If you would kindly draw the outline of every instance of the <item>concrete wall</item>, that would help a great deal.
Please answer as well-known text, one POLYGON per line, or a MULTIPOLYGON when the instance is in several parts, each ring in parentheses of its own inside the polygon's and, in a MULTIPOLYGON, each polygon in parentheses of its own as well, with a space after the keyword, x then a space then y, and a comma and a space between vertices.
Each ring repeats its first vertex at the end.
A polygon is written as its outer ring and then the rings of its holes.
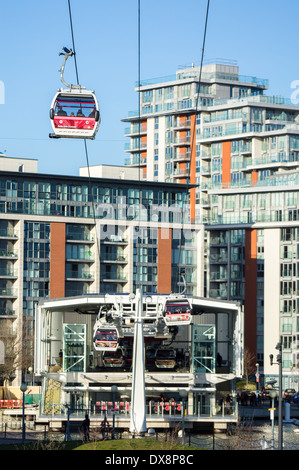
POLYGON ((88 173, 88 167, 81 167, 79 170, 79 176, 88 177, 90 172, 90 177, 109 178, 114 178, 133 180, 139 180, 139 170, 138 168, 122 166, 104 165, 96 165, 90 167, 90 171, 88 173))
POLYGON ((270 365, 269 355, 274 354, 274 362, 276 362, 276 356, 278 352, 275 347, 279 341, 279 337, 280 299, 280 231, 279 227, 274 229, 265 229, 264 232, 264 314, 264 373, 268 375, 278 374, 278 365, 270 365))
POLYGON ((0 167, 1 171, 7 171, 26 172, 37 173, 38 169, 38 161, 34 159, 14 158, 4 156, 0 156, 0 167))

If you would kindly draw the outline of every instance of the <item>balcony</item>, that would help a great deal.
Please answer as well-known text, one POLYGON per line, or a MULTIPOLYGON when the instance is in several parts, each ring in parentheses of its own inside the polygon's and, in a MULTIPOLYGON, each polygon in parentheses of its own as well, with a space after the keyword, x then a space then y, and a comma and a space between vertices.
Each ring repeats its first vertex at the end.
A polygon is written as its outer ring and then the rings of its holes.
POLYGON ((5 268, 0 268, 0 278, 12 278, 16 279, 17 277, 17 276, 13 269, 5 268))
POLYGON ((147 125, 141 124, 140 126, 138 125, 132 125, 131 127, 127 128, 125 128, 124 133, 125 136, 129 136, 144 135, 147 133, 147 125))
POLYGON ((89 288, 85 288, 83 289, 66 289, 65 296, 68 297, 74 297, 78 296, 87 295, 92 293, 89 288))
POLYGON ((127 282, 126 276, 122 273, 112 272, 103 272, 105 273, 101 273, 101 278, 102 282, 115 282, 120 283, 118 282, 125 283, 127 282))
POLYGON ((77 242, 90 243, 94 243, 94 238, 89 234, 81 233, 83 234, 75 233, 67 233, 66 237, 66 241, 69 242, 75 243, 77 242))
POLYGON ((9 316, 14 316, 16 315, 16 311, 12 309, 4 308, 0 308, 0 317, 9 316))
POLYGON ((101 240, 101 244, 105 244, 122 245, 127 245, 128 243, 128 238, 120 235, 113 235, 111 234, 108 239, 101 240))
POLYGON ((190 140, 191 142, 190 136, 177 136, 174 140, 174 145, 178 145, 177 146, 181 145, 186 146, 186 145, 190 145, 190 140))
POLYGON ((8 288, 0 288, 0 297, 3 298, 17 298, 17 291, 16 289, 8 288))
POLYGON ((105 254, 101 255, 100 259, 101 263, 108 263, 123 264, 127 264, 127 257, 126 257, 123 255, 114 254, 109 253, 111 254, 105 254))
POLYGON ((210 245, 227 245, 227 236, 211 236, 210 239, 210 245))
POLYGON ((210 293, 209 291, 211 297, 214 298, 227 299, 228 292, 227 288, 219 288, 217 289, 210 289, 210 293))
POLYGON ((129 152, 137 152, 143 150, 143 151, 147 149, 147 142, 142 142, 134 144, 132 142, 129 144, 125 144, 124 149, 124 151, 129 152))
POLYGON ((226 281, 228 276, 227 273, 227 272, 222 273, 218 272, 211 272, 210 275, 210 280, 213 281, 226 281))
POLYGON ((87 270, 85 271, 80 271, 82 272, 74 271, 67 271, 66 274, 66 280, 77 281, 94 281, 94 275, 88 271, 87 270))
POLYGON ((10 239, 17 240, 18 238, 17 234, 15 232, 12 228, 7 228, 3 229, 0 229, 0 238, 3 239, 10 239))
POLYGON ((179 152, 181 151, 175 152, 175 154, 173 160, 174 161, 189 161, 191 155, 189 150, 185 152, 179 152))
POLYGON ((17 252, 16 250, 2 249, 0 249, 0 259, 3 258, 16 258, 18 257, 17 252))
POLYGON ((210 262, 213 263, 227 263, 228 259, 227 253, 221 253, 221 254, 214 253, 210 255, 210 262))
POLYGON ((190 175, 190 170, 186 168, 178 168, 174 170, 173 175, 177 178, 182 178, 189 177, 190 175))
MULTIPOLYGON (((210 174, 211 172, 211 166, 208 162, 208 164, 202 164, 200 169, 200 173, 203 175, 206 174, 210 174)), ((215 171, 214 167, 213 170, 214 171, 215 171)))
POLYGON ((174 124, 174 128, 175 130, 179 130, 190 129, 191 125, 191 120, 189 119, 177 119, 176 123, 174 124))

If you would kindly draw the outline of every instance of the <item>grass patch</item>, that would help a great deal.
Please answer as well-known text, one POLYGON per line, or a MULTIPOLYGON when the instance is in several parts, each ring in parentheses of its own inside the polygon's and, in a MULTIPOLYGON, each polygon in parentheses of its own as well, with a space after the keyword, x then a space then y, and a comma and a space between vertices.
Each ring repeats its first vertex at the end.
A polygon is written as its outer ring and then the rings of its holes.
POLYGON ((148 438, 143 438, 139 439, 123 439, 115 440, 93 441, 84 444, 82 441, 66 441, 61 442, 55 441, 40 441, 27 443, 5 444, 0 445, 0 450, 31 450, 29 451, 38 450, 83 450, 122 451, 140 451, 147 450, 145 451, 168 450, 201 450, 195 447, 185 446, 176 443, 160 441, 148 438))

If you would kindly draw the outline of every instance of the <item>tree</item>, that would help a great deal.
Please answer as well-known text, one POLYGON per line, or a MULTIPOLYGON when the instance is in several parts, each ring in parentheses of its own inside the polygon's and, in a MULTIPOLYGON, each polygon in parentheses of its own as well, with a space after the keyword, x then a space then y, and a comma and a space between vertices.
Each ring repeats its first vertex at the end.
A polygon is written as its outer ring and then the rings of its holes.
POLYGON ((244 354, 244 376, 246 380, 246 386, 248 387, 249 380, 249 376, 254 373, 255 373, 256 367, 255 354, 251 352, 248 348, 245 347, 244 354))
POLYGON ((0 340, 4 343, 5 357, 4 364, 0 364, 0 386, 8 387, 15 378, 18 370, 22 371, 33 365, 33 336, 28 331, 28 325, 26 321, 24 321, 23 330, 15 332, 11 319, 3 319, 0 323, 0 340))

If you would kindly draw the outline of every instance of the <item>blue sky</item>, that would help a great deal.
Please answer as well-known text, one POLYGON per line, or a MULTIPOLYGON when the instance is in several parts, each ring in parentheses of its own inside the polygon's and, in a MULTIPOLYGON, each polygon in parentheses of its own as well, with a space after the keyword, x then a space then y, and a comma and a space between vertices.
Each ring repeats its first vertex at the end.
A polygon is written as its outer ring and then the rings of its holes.
MULTIPOLYGON (((80 166, 86 166, 86 160, 83 140, 49 139, 51 129, 49 117, 50 104, 56 91, 61 85, 59 71, 62 61, 58 54, 63 46, 72 47, 72 43, 67 0, 16 0, 12 2, 2 2, 0 16, 0 80, 5 86, 5 103, 0 105, 0 151, 6 151, 8 157, 35 158, 39 160, 39 173, 78 175, 80 166)), ((71 0, 72 15, 80 83, 88 89, 94 89, 100 104, 102 121, 96 140, 87 142, 90 165, 101 164, 123 165, 125 159, 124 144, 129 141, 124 137, 125 123, 120 122, 129 112, 138 108, 138 97, 134 89, 138 74, 138 0, 115 0, 111 2, 99 0, 71 0)), ((292 81, 299 80, 298 35, 299 1, 295 0, 250 0, 210 0, 210 5, 205 54, 205 60, 220 59, 233 60, 238 63, 240 74, 269 79, 270 85, 267 95, 277 94, 290 98, 292 81)), ((207 0, 141 0, 141 79, 172 75, 180 67, 200 62, 207 0)), ((65 78, 68 83, 76 83, 74 60, 69 58, 66 65, 65 78)))

